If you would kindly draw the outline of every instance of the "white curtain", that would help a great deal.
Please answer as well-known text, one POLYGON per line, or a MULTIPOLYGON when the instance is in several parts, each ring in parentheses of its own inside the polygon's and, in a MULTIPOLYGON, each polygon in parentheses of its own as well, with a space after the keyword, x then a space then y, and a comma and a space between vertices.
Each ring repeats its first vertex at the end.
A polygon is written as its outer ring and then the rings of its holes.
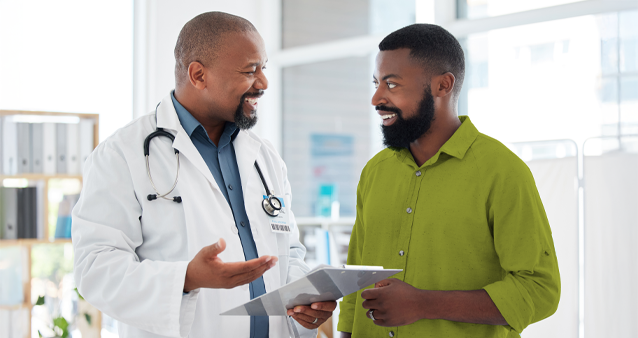
POLYGON ((561 296, 559 306, 554 315, 537 323, 531 325, 523 331, 522 338, 545 338, 549 337, 578 338, 578 216, 577 163, 576 156, 558 159, 538 160, 526 162, 532 172, 551 227, 555 247, 558 259, 561 278, 561 296))
POLYGON ((636 227, 638 223, 638 155, 616 152, 598 156, 585 157, 584 162, 585 194, 585 337, 636 337, 638 333, 638 250, 636 245, 638 234, 636 227))

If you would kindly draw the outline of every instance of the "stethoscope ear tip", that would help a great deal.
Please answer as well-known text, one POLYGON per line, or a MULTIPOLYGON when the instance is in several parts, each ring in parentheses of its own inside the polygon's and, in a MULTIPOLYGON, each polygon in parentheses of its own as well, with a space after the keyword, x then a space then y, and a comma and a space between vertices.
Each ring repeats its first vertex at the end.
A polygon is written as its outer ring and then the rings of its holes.
POLYGON ((173 202, 180 203, 182 202, 182 200, 181 196, 176 196, 174 197, 173 198, 173 202))
POLYGON ((151 201, 157 199, 157 195, 153 194, 149 194, 147 197, 148 200, 151 201))

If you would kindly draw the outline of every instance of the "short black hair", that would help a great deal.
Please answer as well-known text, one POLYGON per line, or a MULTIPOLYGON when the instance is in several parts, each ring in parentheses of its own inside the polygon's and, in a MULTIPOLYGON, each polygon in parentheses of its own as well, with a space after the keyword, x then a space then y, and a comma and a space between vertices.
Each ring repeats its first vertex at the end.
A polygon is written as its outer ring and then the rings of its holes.
POLYGON ((222 45, 226 34, 236 32, 256 31, 256 28, 247 20, 238 16, 222 12, 206 12, 195 17, 185 24, 179 34, 177 42, 174 50, 174 54, 176 62, 175 71, 176 82, 179 83, 186 78, 188 67, 191 62, 197 61, 207 66, 213 63, 218 55, 219 50, 222 45))
POLYGON ((465 59, 463 50, 457 39, 445 29, 439 26, 431 24, 414 24, 402 28, 390 34, 383 39, 379 45, 380 51, 393 50, 402 48, 406 48, 410 50, 410 56, 418 62, 422 64, 428 76, 439 75, 448 72, 452 73, 455 78, 455 83, 453 91, 454 98, 458 98, 463 82, 465 73, 465 59))

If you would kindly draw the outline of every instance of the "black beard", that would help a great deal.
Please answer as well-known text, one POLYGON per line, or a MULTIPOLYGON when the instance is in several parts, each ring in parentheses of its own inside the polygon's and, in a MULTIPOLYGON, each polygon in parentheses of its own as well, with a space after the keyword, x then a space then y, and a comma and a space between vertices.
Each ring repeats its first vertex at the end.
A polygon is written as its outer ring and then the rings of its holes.
POLYGON ((428 132, 434 119, 434 101, 429 85, 424 92, 424 96, 420 103, 415 116, 408 119, 403 119, 403 113, 400 109, 393 107, 389 107, 381 105, 375 107, 376 110, 381 110, 397 113, 397 119, 392 125, 388 126, 381 125, 382 132, 384 137, 383 142, 386 147, 395 148, 409 148, 409 145, 428 132))
POLYGON ((245 93, 242 97, 239 105, 235 113, 234 117, 234 121, 237 127, 242 130, 247 130, 251 128, 256 124, 258 119, 257 114, 257 109, 250 112, 250 116, 246 116, 243 109, 243 104, 246 98, 251 97, 258 98, 263 95, 263 90, 258 91, 260 92, 254 93, 245 93))

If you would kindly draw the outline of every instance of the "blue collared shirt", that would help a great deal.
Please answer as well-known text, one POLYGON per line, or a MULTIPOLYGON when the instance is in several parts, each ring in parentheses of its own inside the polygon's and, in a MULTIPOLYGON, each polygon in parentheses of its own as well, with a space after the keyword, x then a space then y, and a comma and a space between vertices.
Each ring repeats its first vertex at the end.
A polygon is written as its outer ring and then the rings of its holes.
MULTIPOLYGON (((233 122, 226 122, 224 130, 217 146, 212 142, 203 126, 176 100, 172 91, 171 98, 181 124, 204 160, 222 193, 231 207, 242 245, 246 261, 259 257, 252 234, 248 217, 246 213, 240 176, 234 147, 232 142, 239 132, 239 128, 233 122)), ((267 338, 269 330, 268 316, 251 316, 250 338, 267 338)), ((260 277, 249 284, 251 299, 255 298, 265 293, 264 277, 260 277)))

